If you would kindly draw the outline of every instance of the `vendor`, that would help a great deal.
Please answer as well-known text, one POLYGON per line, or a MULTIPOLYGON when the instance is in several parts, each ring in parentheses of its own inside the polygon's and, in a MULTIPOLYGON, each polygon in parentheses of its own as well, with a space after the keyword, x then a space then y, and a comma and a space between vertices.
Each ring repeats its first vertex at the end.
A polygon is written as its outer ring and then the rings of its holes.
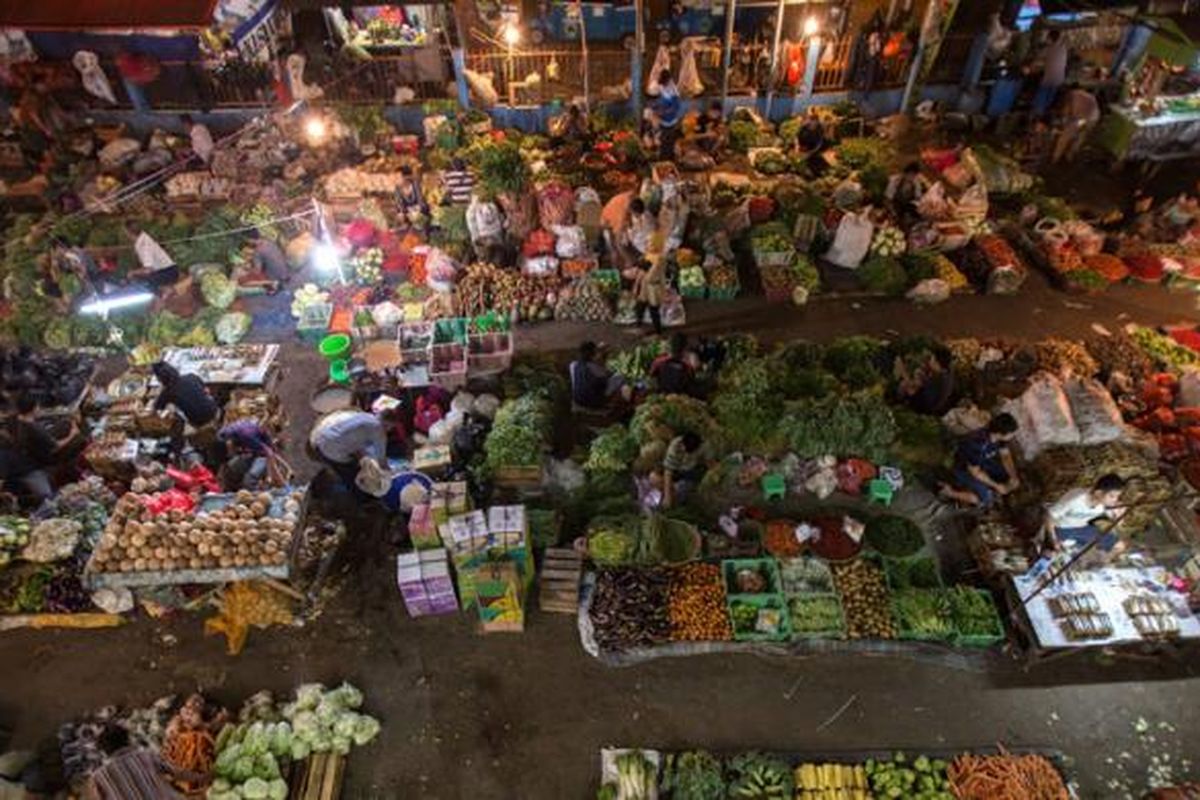
POLYGON ((52 275, 57 281, 64 274, 74 275, 81 283, 84 289, 94 291, 99 287, 102 277, 102 273, 96 261, 84 247, 72 243, 65 238, 56 236, 52 250, 52 275))
POLYGON ((668 352, 655 359, 650 366, 649 374, 658 392, 665 394, 679 394, 695 396, 697 392, 696 377, 696 356, 690 353, 687 346, 688 342, 686 334, 676 333, 671 338, 668 352))
POLYGON ((659 144, 659 159, 665 161, 673 161, 675 157, 675 146, 678 136, 683 114, 683 107, 679 92, 670 69, 664 69, 659 74, 659 95, 654 105, 655 118, 657 123, 659 144))
POLYGON ((985 428, 965 436, 959 443, 955 454, 954 485, 944 484, 939 492, 943 498, 973 507, 990 508, 997 498, 1010 494, 1019 487, 1020 482, 1013 457, 1008 444, 1015 436, 1018 426, 1016 419, 1011 414, 1001 413, 993 418, 985 428))
POLYGON ((1077 83, 1072 85, 1064 95, 1060 110, 1060 123, 1061 129, 1056 139, 1052 159, 1055 164, 1064 160, 1074 161, 1086 140, 1101 118, 1100 106, 1094 94, 1082 88, 1077 83))
POLYGON ((310 435, 309 444, 313 454, 331 468, 348 488, 353 489, 363 459, 372 459, 381 466, 386 466, 387 439, 382 422, 375 415, 361 411, 345 410, 331 413, 318 422, 310 435))
POLYGON ((412 168, 406 164, 400 167, 400 177, 396 187, 395 198, 398 212, 402 222, 413 228, 425 229, 429 216, 429 209, 418 184, 414 179, 412 168))
POLYGON ((561 143, 578 142, 586 147, 590 142, 591 136, 591 128, 589 120, 577 104, 571 104, 563 115, 556 120, 556 134, 554 139, 561 143))
POLYGON ((641 226, 645 224, 645 204, 634 191, 630 190, 615 195, 606 203, 601 213, 600 220, 611 255, 613 268, 623 271, 633 263, 637 252, 631 241, 630 235, 636 219, 641 226))
POLYGON ((891 203, 893 212, 900 221, 903 227, 907 228, 920 219, 918 205, 928 188, 928 183, 922 174, 920 163, 915 161, 907 164, 901 173, 892 175, 885 192, 886 199, 891 203))
POLYGON ((898 398, 917 414, 940 416, 949 411, 955 386, 950 353, 944 348, 939 348, 938 352, 930 353, 926 361, 915 368, 910 368, 901 357, 897 356, 894 363, 893 374, 897 382, 896 389, 898 398))
POLYGON ((31 395, 23 394, 17 398, 14 413, 0 431, 0 470, 5 484, 12 489, 22 490, 38 504, 47 499, 54 493, 48 469, 57 462, 65 444, 77 433, 78 429, 74 422, 66 435, 59 439, 51 436, 36 418, 37 404, 31 395))
POLYGON ((277 242, 269 237, 263 236, 258 228, 254 228, 247 233, 251 248, 250 261, 255 271, 264 274, 272 281, 281 286, 286 285, 290 276, 290 270, 287 258, 283 250, 277 242))
POLYGON ((246 418, 226 425, 220 429, 216 437, 226 450, 226 460, 221 467, 222 483, 226 491, 236 491, 242 489, 257 490, 267 483, 270 462, 274 455, 272 438, 257 420, 246 418))
POLYGON ((183 415, 190 426, 197 429, 210 425, 216 421, 220 413, 220 407, 210 394, 201 378, 193 374, 182 375, 173 366, 161 361, 153 364, 152 371, 161 386, 159 394, 154 403, 154 409, 158 411, 172 406, 183 415))
POLYGON ((661 308, 666 292, 666 258, 660 253, 649 254, 638 262, 638 271, 634 281, 633 292, 635 299, 635 324, 642 325, 647 315, 655 335, 661 335, 663 328, 661 308))
POLYGON ((1058 551, 1065 550, 1072 551, 1091 546, 1094 541, 1101 552, 1108 555, 1118 553, 1122 546, 1113 532, 1104 533, 1093 523, 1097 520, 1118 518, 1123 511, 1121 500, 1126 481, 1116 474, 1106 474, 1098 479, 1090 488, 1076 488, 1068 491, 1047 508, 1042 534, 1046 549, 1058 551))
POLYGON ((710 104, 705 112, 698 116, 695 131, 695 140, 697 145, 710 155, 716 156, 720 151, 723 145, 726 131, 724 121, 722 102, 714 99, 710 104))
POLYGON ((687 432, 672 439, 666 451, 663 463, 663 505, 667 508, 673 507, 677 497, 685 488, 697 485, 703 478, 707 470, 703 440, 697 433, 687 432))
POLYGON ((830 145, 826 136, 824 126, 819 117, 816 108, 811 107, 796 134, 796 146, 799 153, 806 157, 806 166, 813 177, 821 177, 829 167, 823 155, 830 145))
POLYGON ((631 396, 631 388, 627 386, 622 376, 610 370, 600 362, 599 357, 604 351, 602 347, 591 341, 586 341, 580 346, 578 359, 569 365, 569 374, 572 402, 575 407, 585 410, 601 411, 628 401, 631 396))

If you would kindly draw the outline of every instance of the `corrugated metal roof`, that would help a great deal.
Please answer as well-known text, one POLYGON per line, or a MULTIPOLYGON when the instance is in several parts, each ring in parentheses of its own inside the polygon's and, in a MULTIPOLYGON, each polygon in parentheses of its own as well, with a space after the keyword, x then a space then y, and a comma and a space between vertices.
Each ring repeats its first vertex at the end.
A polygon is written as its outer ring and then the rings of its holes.
POLYGON ((0 27, 11 27, 32 30, 66 30, 70 31, 148 29, 194 29, 206 27, 211 23, 216 0, 0 0, 0 27))

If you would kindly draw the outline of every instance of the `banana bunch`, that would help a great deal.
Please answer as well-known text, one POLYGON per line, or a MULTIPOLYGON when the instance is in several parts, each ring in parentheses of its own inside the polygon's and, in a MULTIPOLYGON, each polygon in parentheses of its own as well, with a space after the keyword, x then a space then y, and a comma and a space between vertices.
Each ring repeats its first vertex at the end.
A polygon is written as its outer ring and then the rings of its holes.
POLYGON ((794 800, 869 800, 871 794, 868 788, 867 776, 863 765, 852 765, 827 763, 821 764, 806 763, 796 767, 794 774, 795 791, 794 800))

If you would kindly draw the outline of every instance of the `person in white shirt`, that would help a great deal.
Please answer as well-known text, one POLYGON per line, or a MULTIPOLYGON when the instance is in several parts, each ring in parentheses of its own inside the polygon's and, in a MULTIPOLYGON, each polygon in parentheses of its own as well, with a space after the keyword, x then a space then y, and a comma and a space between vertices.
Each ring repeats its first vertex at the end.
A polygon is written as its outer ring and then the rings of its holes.
POLYGON ((1078 550, 1098 539, 1097 546, 1104 553, 1111 554, 1119 549, 1117 536, 1110 531, 1102 534, 1093 521, 1100 519, 1115 519, 1122 512, 1121 499, 1125 481, 1116 474, 1106 474, 1098 479, 1090 489, 1078 488, 1070 490, 1048 507, 1043 529, 1044 542, 1050 550, 1078 550))
POLYGON ((191 115, 181 115, 181 121, 189 133, 193 152, 205 166, 210 165, 215 146, 212 135, 207 126, 194 121, 191 115))

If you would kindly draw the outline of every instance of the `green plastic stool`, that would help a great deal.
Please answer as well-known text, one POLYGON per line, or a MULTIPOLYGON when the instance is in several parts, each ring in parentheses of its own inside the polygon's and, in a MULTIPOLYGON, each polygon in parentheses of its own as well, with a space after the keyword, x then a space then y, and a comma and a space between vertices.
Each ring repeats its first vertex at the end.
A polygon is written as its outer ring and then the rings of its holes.
POLYGON ((868 502, 873 504, 877 502, 890 507, 894 497, 894 490, 891 484, 887 480, 879 479, 872 479, 868 485, 868 502))
POLYGON ((763 475, 761 479, 761 486, 764 498, 769 501, 772 500, 783 500, 786 494, 786 484, 782 475, 771 473, 763 475))

